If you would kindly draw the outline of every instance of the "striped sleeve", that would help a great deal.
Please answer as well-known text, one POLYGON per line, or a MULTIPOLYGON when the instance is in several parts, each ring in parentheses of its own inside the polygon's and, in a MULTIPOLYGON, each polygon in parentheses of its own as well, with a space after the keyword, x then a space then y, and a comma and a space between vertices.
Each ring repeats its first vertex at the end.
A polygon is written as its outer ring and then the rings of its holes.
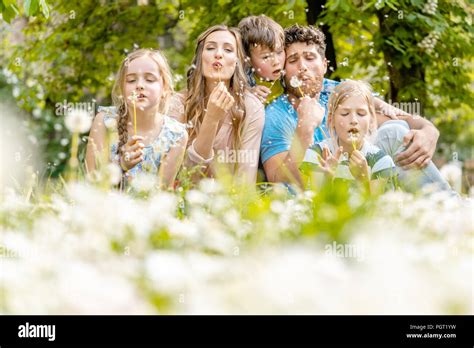
POLYGON ((366 158, 369 166, 371 169, 371 178, 372 180, 380 178, 387 178, 391 177, 395 175, 395 165, 391 157, 383 151, 379 149, 377 152, 367 154, 366 158))
POLYGON ((312 146, 306 150, 304 158, 301 165, 300 166, 300 170, 304 173, 308 173, 312 171, 316 171, 320 170, 320 163, 319 158, 322 154, 321 148, 318 145, 314 145, 312 146))

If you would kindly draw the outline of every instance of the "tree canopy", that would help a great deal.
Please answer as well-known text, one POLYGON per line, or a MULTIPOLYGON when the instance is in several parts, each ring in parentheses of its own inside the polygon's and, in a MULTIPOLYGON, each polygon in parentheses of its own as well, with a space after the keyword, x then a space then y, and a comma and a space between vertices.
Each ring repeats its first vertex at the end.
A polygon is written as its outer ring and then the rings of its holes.
POLYGON ((12 94, 18 106, 31 115, 25 120, 35 132, 38 143, 46 147, 47 161, 55 164, 59 171, 67 159, 60 153, 68 153, 60 106, 69 103, 85 102, 95 105, 109 104, 111 89, 119 64, 126 54, 139 47, 151 47, 163 50, 171 65, 177 89, 183 88, 185 73, 190 64, 197 36, 209 26, 222 23, 235 27, 244 16, 264 14, 274 19, 284 27, 295 23, 304 24, 311 23, 322 28, 335 48, 328 53, 333 60, 327 76, 336 79, 354 78, 367 80, 389 102, 420 104, 423 115, 429 118, 440 128, 442 147, 466 159, 474 143, 474 128, 472 120, 473 36, 472 21, 473 7, 466 1, 407 0, 339 1, 274 0, 266 2, 220 0, 102 1, 80 0, 63 1, 51 0, 0 0, 0 9, 3 19, 0 23, 2 49, 0 53, 0 88, 12 94))

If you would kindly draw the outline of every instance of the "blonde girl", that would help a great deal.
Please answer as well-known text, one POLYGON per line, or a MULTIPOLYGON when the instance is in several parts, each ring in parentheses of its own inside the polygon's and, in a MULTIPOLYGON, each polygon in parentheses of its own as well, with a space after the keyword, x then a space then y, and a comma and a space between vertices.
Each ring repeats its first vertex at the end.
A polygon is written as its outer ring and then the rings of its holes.
POLYGON ((417 191, 425 185, 430 185, 437 189, 446 190, 454 194, 449 185, 431 160, 425 168, 417 169, 404 169, 395 165, 392 158, 382 149, 387 148, 398 150, 391 152, 392 156, 396 156, 407 148, 403 143, 403 137, 399 136, 399 124, 408 126, 405 121, 400 120, 388 121, 378 129, 377 125, 373 94, 369 85, 362 81, 347 80, 341 83, 333 90, 328 103, 328 127, 331 139, 317 144, 306 152, 306 157, 309 163, 315 158, 321 170, 331 177, 357 181, 364 184, 367 188, 384 187, 381 183, 395 179, 404 190, 417 191), (388 126, 389 122, 396 123, 397 127, 388 126))
POLYGON ((377 123, 373 97, 370 87, 362 81, 355 81, 349 80, 341 83, 334 89, 328 102, 328 115, 327 122, 330 138, 318 143, 306 151, 304 163, 316 163, 323 172, 331 178, 355 180, 361 183, 366 187, 370 189, 371 182, 384 178, 392 178, 396 172, 394 163, 391 157, 370 141, 377 128, 377 123))
POLYGON ((94 120, 89 137, 86 155, 86 168, 90 172, 95 170, 97 161, 103 150, 110 151, 110 159, 120 165, 127 182, 134 179, 139 174, 145 172, 158 175, 162 187, 172 187, 183 158, 188 137, 184 125, 166 115, 173 90, 170 70, 166 59, 159 51, 150 49, 140 49, 128 55, 122 62, 112 91, 113 107, 102 107, 94 120), (111 126, 117 131, 118 141, 112 143, 109 149, 104 149, 106 141, 107 131, 111 126))

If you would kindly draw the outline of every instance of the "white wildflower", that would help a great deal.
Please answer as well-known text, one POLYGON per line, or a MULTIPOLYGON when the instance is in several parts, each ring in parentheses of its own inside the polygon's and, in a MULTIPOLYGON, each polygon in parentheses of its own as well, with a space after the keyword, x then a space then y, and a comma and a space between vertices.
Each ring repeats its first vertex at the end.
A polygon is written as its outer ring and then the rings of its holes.
POLYGON ((290 85, 294 88, 300 88, 302 85, 302 81, 300 81, 296 75, 294 76, 290 79, 290 85))
POLYGON ((15 86, 12 91, 12 94, 14 98, 18 98, 20 95, 20 91, 19 87, 17 87, 15 86))
POLYGON ((142 192, 151 191, 157 183, 157 181, 156 176, 151 174, 145 173, 141 173, 131 180, 131 187, 137 191, 142 192))
POLYGON ((219 192, 221 189, 221 184, 214 179, 209 179, 207 178, 200 181, 199 187, 203 193, 212 194, 219 192))
POLYGON ((428 0, 425 4, 422 10, 422 12, 427 14, 434 15, 436 14, 436 12, 438 5, 438 1, 436 0, 428 0))
POLYGON ((109 178, 109 181, 111 185, 117 185, 120 183, 122 176, 122 171, 120 167, 115 163, 109 163, 107 166, 107 170, 109 178))
POLYGON ((83 133, 88 132, 92 124, 92 119, 88 112, 78 109, 74 109, 67 113, 65 120, 65 125, 71 132, 76 133, 83 133))

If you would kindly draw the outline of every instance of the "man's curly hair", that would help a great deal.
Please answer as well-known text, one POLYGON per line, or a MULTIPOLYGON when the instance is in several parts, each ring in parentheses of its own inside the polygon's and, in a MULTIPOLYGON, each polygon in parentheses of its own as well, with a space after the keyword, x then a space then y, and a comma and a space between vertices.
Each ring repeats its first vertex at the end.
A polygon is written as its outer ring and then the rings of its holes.
POLYGON ((285 47, 297 42, 304 42, 307 44, 315 44, 318 52, 324 60, 325 57, 325 52, 326 48, 325 37, 324 33, 321 30, 310 25, 308 26, 301 26, 296 24, 289 27, 284 30, 285 36, 285 47))

